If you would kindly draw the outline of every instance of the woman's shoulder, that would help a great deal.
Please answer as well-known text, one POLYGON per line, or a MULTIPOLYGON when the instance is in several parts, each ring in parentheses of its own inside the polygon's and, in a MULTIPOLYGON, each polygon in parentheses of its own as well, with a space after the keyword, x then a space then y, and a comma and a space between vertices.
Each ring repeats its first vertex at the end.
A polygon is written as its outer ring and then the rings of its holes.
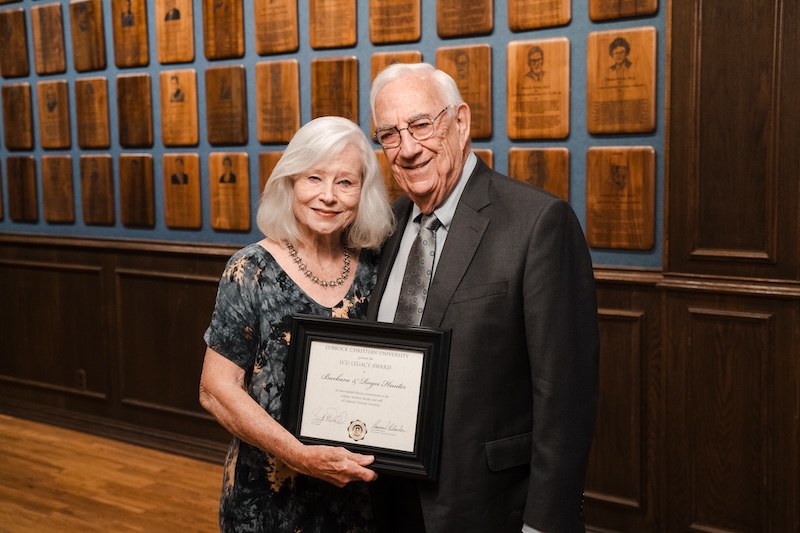
POLYGON ((223 276, 234 277, 238 277, 246 273, 260 273, 267 267, 275 261, 267 250, 257 243, 252 243, 236 251, 228 260, 223 276))

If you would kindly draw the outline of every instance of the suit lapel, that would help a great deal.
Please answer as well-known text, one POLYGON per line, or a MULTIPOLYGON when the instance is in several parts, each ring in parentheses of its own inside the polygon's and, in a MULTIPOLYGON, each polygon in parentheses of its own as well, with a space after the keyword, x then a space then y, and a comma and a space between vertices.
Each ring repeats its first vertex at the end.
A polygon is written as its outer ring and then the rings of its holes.
POLYGON ((459 201, 429 292, 421 325, 436 327, 440 326, 455 291, 469 267, 489 224, 490 219, 480 211, 489 204, 489 187, 491 170, 478 158, 477 165, 466 186, 459 201))

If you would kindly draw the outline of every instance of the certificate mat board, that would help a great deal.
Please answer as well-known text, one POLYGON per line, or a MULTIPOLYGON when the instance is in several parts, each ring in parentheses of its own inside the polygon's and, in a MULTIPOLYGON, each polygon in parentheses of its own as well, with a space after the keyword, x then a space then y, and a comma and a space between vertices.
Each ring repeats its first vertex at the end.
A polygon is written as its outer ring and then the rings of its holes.
POLYGON ((303 443, 343 446, 354 452, 375 455, 375 462, 369 467, 378 472, 418 479, 436 480, 438 473, 450 339, 450 332, 431 328, 306 315, 294 315, 281 423, 303 443))

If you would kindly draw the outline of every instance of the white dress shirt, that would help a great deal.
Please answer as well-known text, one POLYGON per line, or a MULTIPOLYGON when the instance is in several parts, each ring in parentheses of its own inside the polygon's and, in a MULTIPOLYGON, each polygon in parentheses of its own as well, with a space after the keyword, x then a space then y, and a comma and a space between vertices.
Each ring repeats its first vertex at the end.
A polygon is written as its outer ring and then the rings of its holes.
MULTIPOLYGON (((414 220, 422 212, 417 206, 413 205, 412 212, 404 228, 399 250, 388 279, 387 285, 382 298, 377 317, 377 321, 393 323, 397 306, 405 268, 410 250, 419 231, 419 223, 414 220)), ((467 182, 477 163, 477 157, 474 153, 470 152, 465 163, 462 173, 454 189, 441 205, 435 208, 433 212, 441 224, 436 233, 436 253, 434 259, 433 273, 435 277, 435 271, 459 201, 467 182)), ((397 231, 402 231, 399 227, 397 231)))

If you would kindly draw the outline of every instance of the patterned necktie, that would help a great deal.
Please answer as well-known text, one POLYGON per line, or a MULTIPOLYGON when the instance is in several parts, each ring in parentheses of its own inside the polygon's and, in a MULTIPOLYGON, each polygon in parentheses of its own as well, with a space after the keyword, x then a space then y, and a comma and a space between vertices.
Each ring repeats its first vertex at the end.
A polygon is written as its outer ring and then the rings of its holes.
POLYGON ((441 224, 434 214, 429 215, 420 215, 420 230, 411 247, 403 278, 394 322, 400 324, 416 325, 420 324, 432 275, 435 253, 436 231, 441 224))

